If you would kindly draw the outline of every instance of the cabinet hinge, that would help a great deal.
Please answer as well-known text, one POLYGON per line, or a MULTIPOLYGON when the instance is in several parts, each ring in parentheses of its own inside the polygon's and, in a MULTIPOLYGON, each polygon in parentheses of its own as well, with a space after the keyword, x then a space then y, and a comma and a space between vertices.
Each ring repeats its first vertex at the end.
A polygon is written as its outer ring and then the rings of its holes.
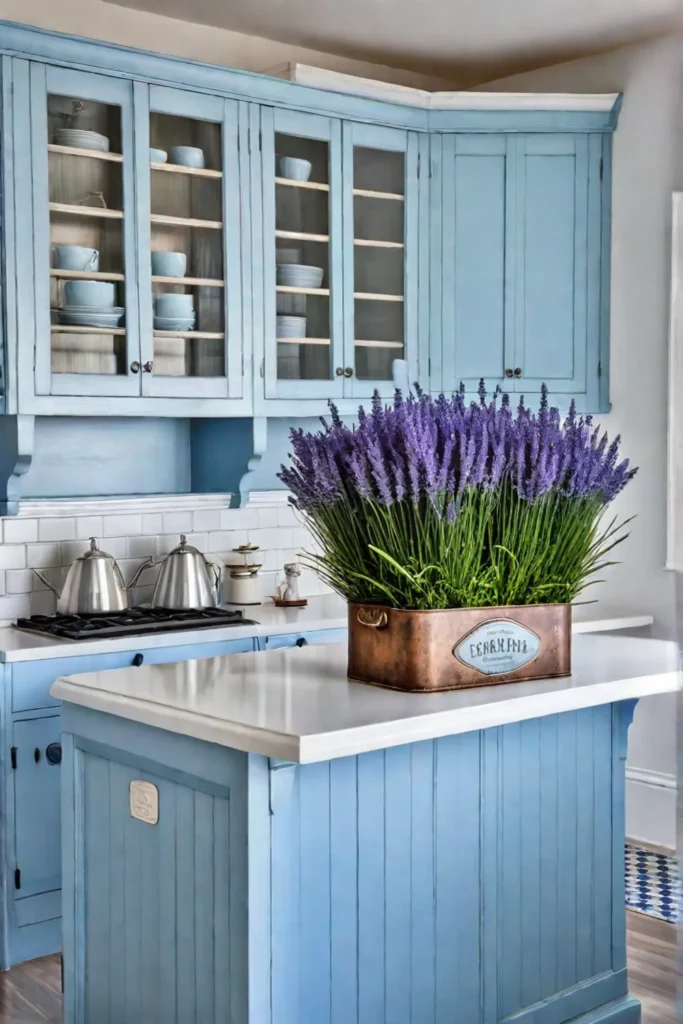
POLYGON ((19 868, 16 868, 14 872, 14 877, 15 889, 20 891, 21 887, 21 873, 19 868))
POLYGON ((601 182, 603 181, 604 167, 604 159, 601 157, 600 161, 599 176, 601 182))
POLYGON ((597 375, 599 379, 602 375, 602 364, 600 360, 598 363, 597 370, 597 375))
POLYGON ((11 768, 16 771, 17 765, 17 749, 14 745, 10 750, 11 758, 11 768))

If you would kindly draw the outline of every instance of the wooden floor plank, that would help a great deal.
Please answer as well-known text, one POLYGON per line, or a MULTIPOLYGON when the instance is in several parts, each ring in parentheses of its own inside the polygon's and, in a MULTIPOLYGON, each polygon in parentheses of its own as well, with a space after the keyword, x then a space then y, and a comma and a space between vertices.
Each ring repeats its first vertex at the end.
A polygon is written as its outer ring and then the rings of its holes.
MULTIPOLYGON (((674 926, 640 914, 628 912, 629 991, 644 1004, 642 1024, 676 1024, 675 1005, 676 971, 676 930, 674 926)), ((21 965, 0 976, 0 1024, 59 1024, 61 1019, 60 970, 59 957, 49 957, 21 965)))

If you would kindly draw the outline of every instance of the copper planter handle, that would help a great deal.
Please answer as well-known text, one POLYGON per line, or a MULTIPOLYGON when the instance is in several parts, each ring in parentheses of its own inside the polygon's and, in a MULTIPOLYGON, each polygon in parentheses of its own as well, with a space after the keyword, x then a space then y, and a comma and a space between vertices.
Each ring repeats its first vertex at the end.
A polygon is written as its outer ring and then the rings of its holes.
POLYGON ((371 610, 360 608, 357 613, 357 622, 361 625, 377 629, 383 629, 387 627, 388 623, 388 616, 385 610, 379 611, 375 609, 371 610))

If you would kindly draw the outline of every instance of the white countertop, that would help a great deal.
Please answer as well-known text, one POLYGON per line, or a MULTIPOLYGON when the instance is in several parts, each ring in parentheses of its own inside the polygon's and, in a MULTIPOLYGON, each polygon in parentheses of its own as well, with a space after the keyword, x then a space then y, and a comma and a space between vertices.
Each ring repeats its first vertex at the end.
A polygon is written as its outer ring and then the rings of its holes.
MULTIPOLYGON (((110 653, 131 650, 142 651, 159 646, 180 646, 264 636, 270 636, 292 632, 306 632, 347 627, 346 603, 335 594, 322 597, 310 598, 307 607, 295 609, 279 608, 272 604, 240 607, 246 617, 256 621, 257 625, 178 631, 148 636, 78 641, 62 640, 22 631, 12 627, 0 627, 0 662, 17 662, 110 653)), ((573 629, 574 633, 589 632, 600 632, 649 626, 654 622, 651 614, 597 603, 575 606, 573 613, 573 629)))
POLYGON ((578 636, 573 642, 573 672, 570 677, 431 694, 400 693, 347 680, 347 651, 344 643, 87 673, 57 680, 50 691, 55 698, 217 744, 300 763, 315 762, 437 737, 477 730, 566 711, 676 690, 679 684, 679 651, 675 642, 608 635, 578 636))

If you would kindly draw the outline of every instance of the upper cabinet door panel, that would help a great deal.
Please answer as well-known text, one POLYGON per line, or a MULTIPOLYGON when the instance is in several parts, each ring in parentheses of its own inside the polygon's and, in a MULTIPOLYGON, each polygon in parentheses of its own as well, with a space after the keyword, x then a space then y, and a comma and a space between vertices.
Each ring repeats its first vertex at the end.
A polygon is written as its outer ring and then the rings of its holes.
POLYGON ((511 366, 513 355, 510 292, 506 244, 511 216, 509 163, 510 143, 507 136, 461 135, 443 139, 443 233, 442 350, 443 386, 446 391, 456 390, 462 381, 468 392, 475 392, 482 377, 489 391, 505 383, 505 371, 511 366))
POLYGON ((142 347, 142 394, 153 397, 241 398, 243 393, 242 366, 241 234, 240 227, 240 169, 238 139, 238 103, 179 90, 138 84, 135 94, 137 177, 139 194, 138 249, 140 268, 140 316, 142 347))
POLYGON ((265 398, 340 398, 343 393, 342 208, 342 166, 341 123, 335 119, 269 108, 261 109, 261 169, 263 193, 263 239, 254 238, 255 272, 259 269, 260 252, 263 258, 265 358, 264 369, 265 398))
MULTIPOLYGON (((589 265, 594 279, 596 269, 589 259, 589 139, 585 135, 517 136, 515 236, 513 240, 516 285, 515 290, 515 386, 517 391, 538 392, 544 382, 554 393, 584 393, 587 387, 588 309, 589 265)), ((596 216, 597 240, 601 221, 596 216)), ((591 170, 599 176, 599 164, 591 170)))
POLYGON ((134 396, 140 391, 135 236, 135 199, 133 145, 132 82, 33 63, 31 67, 31 138, 33 177, 36 341, 35 386, 37 394, 134 396))
POLYGON ((370 397, 376 388, 387 398, 393 393, 393 363, 395 359, 407 360, 410 380, 417 380, 418 318, 418 137, 413 133, 356 123, 345 123, 343 128, 344 260, 345 395, 349 397, 370 397))

